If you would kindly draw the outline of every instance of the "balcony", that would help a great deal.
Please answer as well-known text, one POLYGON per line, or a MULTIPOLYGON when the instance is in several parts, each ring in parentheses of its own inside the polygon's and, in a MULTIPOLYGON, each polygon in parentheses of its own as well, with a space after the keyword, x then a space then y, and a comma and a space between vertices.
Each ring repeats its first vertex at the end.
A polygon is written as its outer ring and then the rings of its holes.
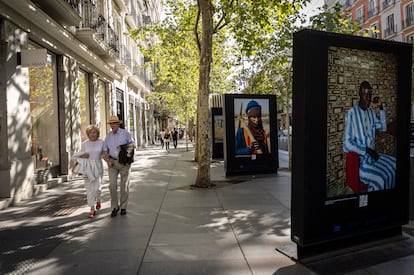
POLYGON ((52 18, 57 22, 63 25, 70 26, 79 26, 82 20, 81 15, 81 0, 32 0, 35 4, 52 18))
POLYGON ((395 0, 386 0, 382 2, 382 4, 383 10, 389 7, 390 7, 390 6, 395 4, 395 0))
POLYGON ((112 60, 118 56, 119 52, 119 39, 117 35, 97 8, 91 1, 83 1, 82 12, 81 11, 82 19, 81 26, 76 31, 76 35, 80 41, 81 41, 97 54, 104 57, 108 57, 112 60))
POLYGON ((353 2, 352 0, 346 0, 343 4, 344 9, 346 9, 352 6, 353 2))
POLYGON ((364 21, 364 17, 362 16, 356 18, 356 22, 361 25, 364 21))
POLYGON ((367 13, 368 18, 370 18, 376 16, 378 14, 378 10, 377 8, 373 8, 373 9, 368 10, 367 13))
POLYGON ((144 24, 148 26, 151 25, 152 21, 150 16, 144 15, 142 17, 143 21, 143 25, 144 24))
POLYGON ((133 73, 132 64, 132 60, 130 51, 124 46, 121 46, 120 50, 119 61, 116 65, 115 63, 115 70, 121 74, 125 76, 131 76, 133 73))
POLYGON ((131 13, 127 13, 125 19, 126 22, 131 29, 135 29, 137 28, 142 24, 139 21, 139 17, 137 13, 136 14, 136 10, 133 10, 129 12, 131 13))
POLYGON ((383 38, 393 35, 397 34, 396 33, 397 27, 396 25, 389 27, 385 29, 384 30, 384 36, 383 38))
POLYGON ((128 2, 126 3, 127 7, 127 11, 125 19, 130 28, 133 29, 137 28, 143 23, 139 21, 140 17, 136 7, 135 6, 132 1, 126 0, 124 0, 128 2))
POLYGON ((127 7, 126 4, 127 0, 114 0, 114 1, 118 7, 121 12, 125 12, 127 11, 127 7))
POLYGON ((414 14, 410 14, 412 15, 408 15, 408 16, 403 22, 404 26, 403 24, 404 28, 406 28, 410 27, 414 25, 414 14))
POLYGON ((135 62, 133 68, 133 75, 128 78, 129 81, 138 87, 144 88, 148 90, 149 92, 152 88, 152 84, 150 80, 149 81, 148 73, 147 73, 145 68, 142 68, 142 66, 135 62))

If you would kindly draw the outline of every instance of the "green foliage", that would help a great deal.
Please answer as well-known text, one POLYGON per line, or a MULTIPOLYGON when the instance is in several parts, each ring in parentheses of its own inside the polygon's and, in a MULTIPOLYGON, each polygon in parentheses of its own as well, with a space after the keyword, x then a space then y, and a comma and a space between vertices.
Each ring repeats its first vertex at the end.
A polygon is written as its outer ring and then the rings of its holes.
MULTIPOLYGON (((291 97, 292 73, 291 62, 292 58, 291 54, 293 33, 303 27, 298 22, 304 23, 303 15, 293 12, 291 14, 285 13, 290 15, 284 19, 282 26, 273 30, 274 39, 269 41, 266 46, 263 44, 263 49, 255 51, 256 55, 254 60, 250 62, 253 65, 243 72, 248 83, 247 87, 243 91, 244 93, 263 94, 275 94, 278 98, 278 102, 282 102, 289 109, 291 97)), ((310 18, 311 27, 319 30, 349 34, 358 34, 367 35, 366 32, 362 32, 358 24, 354 22, 349 21, 347 16, 342 11, 342 7, 338 2, 331 10, 325 5, 319 9, 320 13, 310 18)), ((283 11, 288 10, 289 5, 285 5, 281 7, 283 11)))
MULTIPOLYGON (((261 20, 260 23, 267 22, 271 27, 264 28, 267 32, 262 31, 259 35, 259 44, 253 44, 254 50, 247 53, 249 66, 243 70, 242 77, 247 83, 247 87, 243 91, 244 93, 263 94, 276 94, 279 103, 290 97, 291 85, 291 53, 293 38, 293 33, 300 29, 300 23, 304 21, 304 15, 299 13, 300 9, 310 1, 271 1, 273 5, 271 9, 279 11, 268 14, 259 13, 266 20, 261 20), (288 97, 286 93, 289 93, 288 97)), ((250 44, 248 44, 247 49, 251 49, 250 44)))
MULTIPOLYGON (((194 116, 195 110, 196 94, 197 88, 198 54, 194 46, 194 40, 192 39, 191 28, 184 29, 181 21, 188 19, 189 16, 176 17, 167 15, 166 19, 158 25, 150 26, 142 26, 141 28, 131 31, 130 36, 139 42, 141 52, 155 64, 155 87, 154 92, 146 98, 156 104, 160 112, 179 116, 179 120, 185 121, 185 119, 194 116)), ((179 5, 170 10, 168 12, 186 14, 191 13, 191 9, 179 5)))
POLYGON ((348 17, 342 10, 343 8, 341 4, 337 3, 332 9, 328 9, 328 5, 325 5, 319 9, 320 13, 310 18, 312 28, 325 31, 332 32, 347 34, 358 34, 361 29, 357 22, 352 22, 354 21, 348 19, 348 17))
MULTIPOLYGON (((155 64, 155 73, 156 77, 154 93, 147 98, 156 103, 161 112, 179 116, 179 121, 184 121, 194 117, 196 112, 199 71, 199 54, 194 33, 194 27, 196 23, 197 9, 197 1, 185 0, 175 1, 168 0, 164 2, 165 16, 164 20, 157 25, 149 26, 143 26, 130 32, 130 36, 136 40, 139 44, 141 52, 155 64)), ((214 37, 213 60, 210 85, 212 93, 222 93, 235 91, 235 80, 231 77, 233 62, 232 57, 235 53, 224 32, 223 34, 214 37)))
POLYGON ((288 0, 279 0, 257 1, 252 1, 240 1, 235 5, 233 10, 234 16, 229 24, 230 30, 234 33, 235 39, 241 46, 244 55, 248 58, 260 56, 262 61, 269 60, 269 57, 274 56, 279 50, 283 50, 290 42, 286 38, 292 35, 295 28, 294 24, 300 19, 299 9, 309 0, 298 0, 294 1, 288 0))
MULTIPOLYGON (((281 87, 280 77, 286 80, 286 76, 276 76, 282 73, 286 74, 286 69, 290 61, 290 49, 292 45, 292 34, 298 29, 297 22, 303 19, 298 10, 310 0, 247 0, 241 1, 227 0, 213 1, 215 8, 214 20, 215 26, 215 34, 213 44, 213 61, 210 79, 210 93, 228 93, 237 92, 236 80, 244 82, 252 76, 256 75, 254 79, 248 81, 254 84, 254 89, 250 88, 249 92, 258 93, 269 93, 279 95, 288 87, 281 87), (248 66, 240 70, 240 65, 247 62, 248 66)), ((193 115, 198 84, 199 61, 194 32, 201 38, 200 26, 197 25, 197 1, 189 0, 164 0, 165 18, 159 25, 148 27, 142 27, 131 32, 131 36, 141 42, 141 51, 156 64, 157 81, 154 96, 161 105, 173 112, 184 107, 177 98, 181 98, 190 105, 188 117, 193 115)), ((289 68, 286 75, 290 75, 289 68)))

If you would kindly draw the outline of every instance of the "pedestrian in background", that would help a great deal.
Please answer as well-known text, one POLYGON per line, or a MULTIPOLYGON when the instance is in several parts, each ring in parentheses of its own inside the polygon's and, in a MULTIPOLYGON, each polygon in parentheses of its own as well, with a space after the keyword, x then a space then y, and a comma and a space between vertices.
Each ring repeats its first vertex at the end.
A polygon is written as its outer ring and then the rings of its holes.
POLYGON ((99 128, 94 125, 90 125, 86 128, 86 132, 88 139, 82 143, 82 148, 80 153, 74 155, 73 157, 78 164, 73 171, 83 175, 85 187, 87 195, 87 203, 90 207, 90 211, 88 215, 89 218, 93 218, 96 214, 96 210, 101 209, 101 202, 100 200, 102 188, 103 168, 102 160, 104 144, 103 140, 99 139, 99 135, 100 133, 99 128), (96 202, 96 208, 94 207, 96 202))
POLYGON ((130 133, 127 130, 120 128, 121 120, 116 116, 110 116, 108 123, 110 126, 111 130, 105 138, 103 153, 104 157, 108 164, 109 185, 111 201, 111 209, 112 207, 111 217, 115 217, 121 208, 121 215, 125 215, 127 207, 129 194, 130 173, 131 163, 120 163, 119 156, 121 151, 121 147, 127 147, 129 151, 134 150, 135 148, 135 142, 132 138, 130 133), (118 175, 120 175, 120 201, 118 201, 118 175))
POLYGON ((174 148, 177 148, 178 140, 178 132, 176 128, 175 127, 172 133, 172 139, 174 148))
POLYGON ((166 128, 164 132, 164 141, 165 147, 167 152, 169 152, 170 145, 171 139, 171 134, 168 128, 166 128))
POLYGON ((159 135, 159 139, 163 150, 164 146, 164 130, 165 132, 164 128, 160 131, 159 135))

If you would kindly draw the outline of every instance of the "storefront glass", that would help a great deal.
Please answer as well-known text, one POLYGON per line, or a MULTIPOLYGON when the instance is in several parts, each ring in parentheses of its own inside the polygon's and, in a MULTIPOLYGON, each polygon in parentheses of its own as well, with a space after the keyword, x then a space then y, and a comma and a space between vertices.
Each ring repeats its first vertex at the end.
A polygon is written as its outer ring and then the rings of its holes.
POLYGON ((130 127, 129 131, 132 133, 136 132, 135 131, 134 122, 134 108, 133 104, 130 103, 129 106, 130 104, 129 111, 129 129, 130 127))
POLYGON ((100 129, 101 134, 100 135, 101 139, 102 137, 103 139, 108 131, 106 122, 107 120, 107 105, 106 86, 104 81, 100 80, 99 79, 98 85, 98 89, 100 117, 100 122, 98 126, 100 129))
MULTIPOLYGON (((59 137, 57 100, 56 69, 56 56, 49 53, 47 55, 47 65, 40 67, 29 67, 30 95, 31 121, 32 125, 31 148, 33 158, 34 156, 37 171, 46 169, 50 171, 50 167, 56 167, 60 164, 59 153, 59 137)), ((38 178, 36 182, 42 182, 47 180, 48 176, 38 178)), ((29 49, 36 49, 36 45, 30 45, 29 49)))
POLYGON ((80 94, 80 107, 81 129, 81 133, 82 141, 85 141, 87 139, 86 130, 91 121, 90 116, 90 104, 88 79, 88 75, 85 71, 79 70, 79 82, 78 82, 80 94))

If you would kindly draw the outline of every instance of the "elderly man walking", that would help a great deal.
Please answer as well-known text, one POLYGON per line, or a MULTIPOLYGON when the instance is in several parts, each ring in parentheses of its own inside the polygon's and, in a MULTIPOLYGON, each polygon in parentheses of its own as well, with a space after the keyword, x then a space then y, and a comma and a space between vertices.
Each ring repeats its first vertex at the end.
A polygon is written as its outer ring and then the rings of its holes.
POLYGON ((132 138, 130 133, 127 130, 120 128, 121 120, 116 116, 110 116, 108 123, 110 126, 111 130, 107 135, 105 139, 103 152, 104 158, 108 165, 109 185, 111 201, 111 209, 112 207, 111 217, 115 217, 121 208, 121 215, 125 215, 127 207, 129 194, 130 173, 131 167, 131 162, 127 161, 121 160, 119 156, 123 156, 122 151, 127 150, 126 154, 132 155, 135 147, 135 142, 132 138), (118 201, 118 175, 120 175, 120 201, 118 201))

